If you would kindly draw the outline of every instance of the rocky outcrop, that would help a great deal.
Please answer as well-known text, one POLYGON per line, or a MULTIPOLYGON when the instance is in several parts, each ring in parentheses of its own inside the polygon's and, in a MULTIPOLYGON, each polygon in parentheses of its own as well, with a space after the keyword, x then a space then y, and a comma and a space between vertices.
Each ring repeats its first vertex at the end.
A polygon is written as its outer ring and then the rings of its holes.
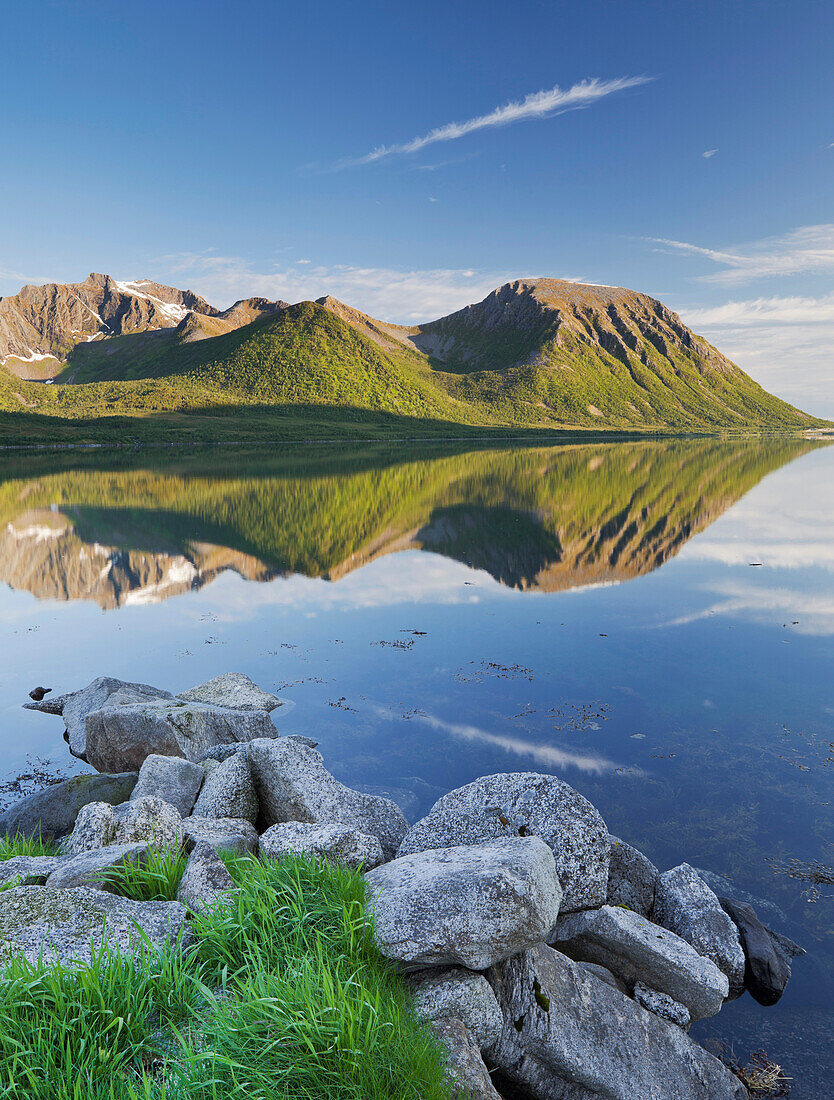
POLYGON ((535 773, 512 773, 483 777, 442 797, 424 818, 411 827, 400 845, 398 855, 402 855, 459 844, 475 844, 487 839, 517 836, 536 836, 545 841, 554 854, 558 876, 563 890, 562 911, 567 912, 604 904, 607 893, 609 850, 608 831, 598 811, 574 789, 556 777, 535 773))
POLYGON ((515 837, 486 841, 477 845, 435 849, 401 857, 368 873, 365 878, 368 903, 374 912, 374 937, 381 952, 407 969, 457 964, 479 971, 550 937, 556 924, 562 892, 556 874, 552 851, 539 837, 515 837))
POLYGON ((557 951, 541 944, 496 966, 487 974, 502 1009, 504 1024, 501 1037, 489 1053, 490 1062, 540 1100, 674 1100, 748 1100, 744 1086, 716 1059, 691 1040, 681 1028, 670 1024, 589 974, 557 951))
MULTIPOLYGON (((84 688, 66 696, 62 711, 70 751, 79 758, 86 759, 87 744, 86 721, 88 715, 108 705, 124 704, 167 699, 173 699, 169 692, 144 684, 132 683, 109 677, 98 677, 84 688)), ((101 772, 109 769, 93 764, 101 772)), ((141 761, 134 766, 137 770, 141 761)))
POLYGON ((299 822, 286 822, 273 825, 260 838, 261 856, 268 858, 278 858, 290 852, 300 853, 339 863, 354 869, 371 870, 384 862, 382 847, 377 837, 346 825, 336 824, 307 824, 299 822))
POLYGON ((377 837, 387 858, 394 854, 409 825, 399 807, 390 800, 379 796, 362 794, 341 784, 324 768, 322 754, 296 740, 281 738, 276 740, 258 739, 251 741, 247 750, 263 819, 269 825, 290 821, 346 824, 377 837))

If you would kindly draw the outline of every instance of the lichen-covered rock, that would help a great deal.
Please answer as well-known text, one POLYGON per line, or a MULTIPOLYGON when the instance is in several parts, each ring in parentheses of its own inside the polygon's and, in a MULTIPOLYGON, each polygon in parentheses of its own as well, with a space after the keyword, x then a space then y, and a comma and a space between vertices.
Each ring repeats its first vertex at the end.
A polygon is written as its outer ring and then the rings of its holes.
POLYGON ((240 751, 245 752, 246 747, 243 743, 235 742, 236 743, 214 745, 201 754, 198 758, 197 763, 205 763, 209 761, 223 762, 240 751))
POLYGON ((430 1026, 437 1040, 447 1053, 446 1076, 453 1086, 457 1100, 501 1100, 501 1096, 494 1087, 478 1046, 469 1034, 466 1026, 461 1019, 445 1017, 432 1022, 430 1026))
POLYGON ((231 818, 244 819, 254 824, 258 819, 259 805, 248 757, 245 752, 235 752, 223 761, 208 759, 204 764, 206 779, 191 812, 200 817, 231 818))
POLYGON ((655 1016, 549 947, 541 945, 501 963, 487 974, 502 1009, 504 1024, 500 1038, 490 1051, 490 1061, 538 1100, 711 1100, 748 1100, 745 1088, 735 1076, 680 1029, 655 1016))
POLYGON ((145 796, 114 807, 115 829, 112 843, 123 844, 143 842, 160 849, 180 850, 183 842, 182 818, 176 807, 155 796, 145 796))
POLYGON ((383 852, 378 838, 347 825, 335 824, 310 824, 299 822, 286 822, 271 826, 260 838, 261 857, 277 858, 289 852, 312 855, 332 861, 336 861, 354 869, 361 867, 369 871, 384 862, 383 852))
POLYGON ((48 886, 23 886, 0 892, 0 960, 20 954, 34 963, 42 951, 45 961, 90 960, 91 948, 99 948, 105 942, 124 951, 145 949, 148 940, 154 949, 177 943, 187 944, 193 938, 186 923, 187 909, 177 902, 139 902, 87 887, 64 889, 48 886))
POLYGON ((245 674, 232 672, 220 675, 202 684, 178 694, 178 698, 188 701, 220 706, 235 709, 272 711, 282 705, 282 701, 274 695, 264 691, 245 674))
POLYGON ((210 818, 193 815, 182 821, 185 849, 190 850, 198 843, 205 842, 217 852, 226 852, 237 855, 248 855, 257 852, 259 843, 258 834, 252 825, 244 819, 220 818, 210 818))
POLYGON ((630 995, 630 990, 625 982, 606 967, 599 964, 586 961, 577 960, 573 960, 576 966, 586 971, 599 980, 604 982, 625 995, 630 995))
POLYGON ((365 876, 368 904, 374 911, 374 936, 381 952, 407 969, 461 965, 478 971, 550 937, 558 916, 561 893, 551 849, 538 837, 487 840, 481 844, 429 850, 402 857, 376 868, 365 876))
POLYGON ((206 775, 204 768, 200 765, 178 757, 151 754, 145 758, 140 768, 138 781, 130 799, 135 800, 147 796, 155 796, 174 806, 182 816, 187 816, 191 813, 206 775))
POLYGON ((423 1021, 436 1021, 456 1018, 462 1020, 471 1038, 481 1050, 487 1049, 499 1038, 503 1024, 502 1015, 493 991, 483 975, 456 966, 455 968, 421 971, 409 976, 408 983, 414 995, 416 1016, 423 1021))
POLYGON ((5 884, 13 882, 17 885, 36 885, 44 883, 50 874, 58 868, 64 861, 62 857, 54 856, 17 856, 0 862, 0 884, 5 884))
POLYGON ((105 802, 92 802, 82 808, 77 817, 72 833, 65 837, 61 843, 61 850, 64 854, 73 856, 81 853, 99 849, 113 843, 115 839, 116 829, 116 820, 113 806, 105 802))
POLYGON ((665 994, 650 988, 638 981, 634 986, 633 996, 635 1001, 643 1007, 661 1018, 686 1030, 690 1024, 690 1013, 686 1007, 665 994))
MULTIPOLYGON (((86 719, 89 714, 102 708, 116 696, 120 702, 136 702, 174 698, 169 692, 144 684, 132 683, 109 677, 98 677, 84 688, 65 696, 62 710, 70 751, 82 759, 87 759, 86 719)), ((113 768, 97 767, 101 771, 129 770, 118 766, 113 768)))
POLYGON ((72 831, 79 813, 84 806, 96 802, 119 803, 130 798, 138 777, 135 771, 116 774, 84 773, 27 796, 5 809, 0 816, 0 835, 35 837, 40 836, 60 839, 72 831))
POLYGON ((744 990, 745 959, 736 927, 722 908, 718 898, 694 869, 686 863, 658 875, 653 921, 689 942, 699 953, 712 960, 729 979, 729 997, 739 996, 744 990))
POLYGON ((253 740, 247 748, 262 815, 268 825, 291 821, 346 824, 377 837, 387 858, 395 852, 409 826, 398 805, 379 796, 361 794, 343 785, 324 767, 322 754, 296 740, 288 738, 253 740))
POLYGON ((609 836, 611 851, 609 868, 607 904, 625 906, 646 917, 651 918, 654 904, 658 870, 641 852, 614 836, 609 836))
POLYGON ((147 755, 180 756, 195 763, 209 748, 217 744, 248 741, 252 739, 277 737, 277 730, 265 710, 239 710, 177 700, 162 700, 114 705, 111 699, 104 706, 87 714, 85 721, 86 735, 86 760, 100 771, 140 767, 147 755))
POLYGON ((560 918, 554 933, 547 942, 570 957, 603 965, 630 985, 637 981, 666 994, 687 1007, 693 1020, 713 1015, 720 1011, 728 992, 728 979, 711 960, 700 954, 687 942, 670 931, 656 925, 632 911, 606 905, 598 910, 570 914, 560 918))
POLYGON ((114 844, 78 854, 60 861, 60 866, 53 870, 46 882, 48 886, 63 889, 80 886, 91 886, 101 890, 106 888, 102 883, 103 876, 109 871, 126 862, 141 863, 147 859, 150 850, 144 842, 124 844, 114 844))
POLYGON ((227 900, 230 891, 234 889, 235 884, 225 865, 213 847, 202 840, 196 844, 190 855, 177 892, 177 899, 191 911, 197 913, 204 912, 223 900, 227 900))
POLYGON ((487 839, 520 835, 540 837, 552 849, 563 891, 562 908, 565 912, 601 905, 606 901, 609 853, 608 831, 600 814, 586 799, 561 780, 553 776, 534 773, 502 773, 481 778, 448 793, 438 800, 427 815, 411 827, 400 846, 398 856, 458 844, 474 844, 487 839))

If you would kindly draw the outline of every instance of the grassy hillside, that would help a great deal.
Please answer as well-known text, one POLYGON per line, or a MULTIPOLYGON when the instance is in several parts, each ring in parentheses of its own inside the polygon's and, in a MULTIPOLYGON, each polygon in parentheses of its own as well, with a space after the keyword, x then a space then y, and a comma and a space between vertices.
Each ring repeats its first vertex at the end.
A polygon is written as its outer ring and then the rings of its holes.
POLYGON ((232 332, 194 341, 185 334, 139 333, 85 345, 70 354, 66 368, 55 386, 22 381, 0 367, 0 437, 5 441, 36 439, 156 439, 279 438, 302 434, 373 434, 377 429, 396 434, 456 434, 453 428, 510 430, 569 427, 630 430, 798 429, 823 424, 769 394, 703 342, 672 347, 652 332, 620 339, 601 329, 598 340, 570 326, 546 329, 537 324, 532 338, 516 326, 468 328, 468 361, 505 363, 523 350, 531 361, 498 369, 462 369, 462 361, 446 362, 411 342, 380 342, 329 309, 307 301, 259 319, 232 332))

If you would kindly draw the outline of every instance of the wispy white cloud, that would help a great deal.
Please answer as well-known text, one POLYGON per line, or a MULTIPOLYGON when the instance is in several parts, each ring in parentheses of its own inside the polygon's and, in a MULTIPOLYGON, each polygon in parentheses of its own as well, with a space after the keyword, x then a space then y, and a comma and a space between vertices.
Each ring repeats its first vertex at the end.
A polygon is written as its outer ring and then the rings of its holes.
POLYGON ((711 249, 690 243, 664 238, 650 238, 664 250, 702 257, 720 266, 723 270, 700 277, 700 281, 725 285, 740 284, 761 278, 788 276, 810 272, 834 271, 834 223, 800 227, 784 235, 768 238, 741 246, 732 251, 711 249))
POLYGON ((547 118, 568 111, 586 107, 607 96, 649 82, 652 78, 645 76, 619 78, 605 81, 596 78, 583 80, 565 90, 558 86, 527 95, 524 99, 507 103, 485 114, 460 122, 452 122, 431 130, 426 134, 401 143, 379 146, 365 155, 340 161, 333 167, 340 168, 372 164, 393 155, 412 154, 436 143, 452 141, 485 129, 510 125, 519 122, 547 118))
POLYGON ((717 147, 705 151, 701 154, 704 159, 709 159, 716 155, 718 151, 717 147))
POLYGON ((686 314, 688 323, 694 326, 718 326, 741 327, 759 326, 764 323, 789 325, 826 324, 834 322, 834 293, 817 298, 811 297, 762 297, 748 300, 730 301, 719 306, 689 310, 686 314))

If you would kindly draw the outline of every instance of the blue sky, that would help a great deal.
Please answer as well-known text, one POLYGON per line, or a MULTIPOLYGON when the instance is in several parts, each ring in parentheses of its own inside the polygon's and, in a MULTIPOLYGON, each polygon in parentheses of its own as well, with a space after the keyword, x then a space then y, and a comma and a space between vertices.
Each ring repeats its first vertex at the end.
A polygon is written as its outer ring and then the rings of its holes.
POLYGON ((221 306, 254 293, 294 300, 330 293, 387 320, 428 319, 478 299, 508 278, 544 275, 629 286, 658 296, 769 388, 813 411, 834 416, 834 7, 830 0, 595 0, 412 2, 227 3, 126 5, 36 1, 4 6, 0 126, 0 294, 15 292, 23 282, 79 281, 93 270, 190 286, 221 306))

